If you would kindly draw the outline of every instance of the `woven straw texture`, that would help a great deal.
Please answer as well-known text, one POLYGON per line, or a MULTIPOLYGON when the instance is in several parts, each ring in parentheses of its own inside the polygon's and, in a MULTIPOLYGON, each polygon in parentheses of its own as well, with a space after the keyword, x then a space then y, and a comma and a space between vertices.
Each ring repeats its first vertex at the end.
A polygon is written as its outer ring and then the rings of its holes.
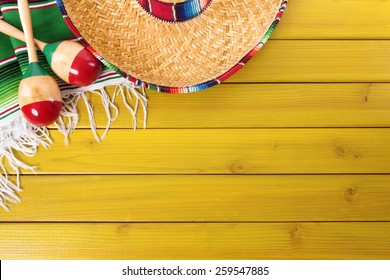
MULTIPOLYGON (((172 87, 181 87, 199 84, 218 77, 227 72, 258 44, 260 40, 265 34, 274 20, 280 6, 280 0, 213 0, 204 12, 196 18, 178 23, 171 23, 162 21, 152 16, 140 6, 137 0, 63 0, 67 12, 73 23, 85 40, 102 56, 123 71, 136 78, 149 83, 172 87)), ((163 2, 180 2, 171 0, 163 2)))

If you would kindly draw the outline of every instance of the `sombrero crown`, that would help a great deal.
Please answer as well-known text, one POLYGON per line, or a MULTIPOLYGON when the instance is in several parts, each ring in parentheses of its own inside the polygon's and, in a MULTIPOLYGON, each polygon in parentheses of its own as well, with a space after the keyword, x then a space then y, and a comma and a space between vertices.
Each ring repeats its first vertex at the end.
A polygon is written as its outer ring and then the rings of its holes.
POLYGON ((58 0, 60 8, 75 33, 83 37, 91 49, 107 64, 116 69, 137 84, 142 84, 157 90, 167 92, 188 92, 206 88, 222 82, 243 66, 266 41, 282 15, 287 1, 275 0, 114 0, 80 0, 58 0))

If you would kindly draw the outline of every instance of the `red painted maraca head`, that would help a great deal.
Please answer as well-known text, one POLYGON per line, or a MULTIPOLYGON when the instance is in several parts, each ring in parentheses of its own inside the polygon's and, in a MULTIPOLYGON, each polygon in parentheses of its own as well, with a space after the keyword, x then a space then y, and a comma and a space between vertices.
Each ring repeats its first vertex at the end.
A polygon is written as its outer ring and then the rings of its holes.
POLYGON ((53 123, 59 117, 62 106, 62 99, 60 91, 55 81, 42 67, 38 62, 29 63, 29 66, 20 83, 19 88, 19 104, 22 112, 26 119, 32 124, 38 126, 46 126, 53 123))
POLYGON ((80 44, 72 41, 64 41, 45 45, 43 51, 51 67, 56 74, 67 83, 77 86, 87 86, 93 84, 102 72, 102 66, 99 60, 94 57, 92 53, 91 53, 80 44))
POLYGON ((77 55, 74 60, 71 66, 69 76, 69 83, 73 85, 82 86, 86 86, 91 84, 95 82, 101 73, 102 69, 101 63, 86 49, 84 47, 77 55))

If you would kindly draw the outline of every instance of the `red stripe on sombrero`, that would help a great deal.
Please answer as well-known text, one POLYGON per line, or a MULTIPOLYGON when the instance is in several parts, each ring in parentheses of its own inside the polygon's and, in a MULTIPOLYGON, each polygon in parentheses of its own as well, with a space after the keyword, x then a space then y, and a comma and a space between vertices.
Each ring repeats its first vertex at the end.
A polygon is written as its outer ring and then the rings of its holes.
POLYGON ((161 19, 167 20, 170 21, 174 21, 174 19, 172 11, 172 3, 168 3, 164 2, 149 0, 138 0, 142 7, 153 15, 161 19), (151 6, 151 11, 150 9, 151 6))
POLYGON ((189 0, 182 2, 173 3, 169 2, 165 2, 161 0, 137 0, 143 9, 155 17, 162 20, 171 22, 175 22, 188 20, 193 18, 197 16, 203 12, 206 7, 210 4, 211 0, 189 0))
POLYGON ((151 2, 153 11, 153 15, 159 18, 170 21, 175 21, 172 10, 172 5, 167 5, 167 3, 163 2, 155 1, 153 1, 151 2))
POLYGON ((134 84, 138 84, 137 83, 138 80, 132 76, 128 76, 128 80, 134 84))
POLYGON ((244 66, 240 65, 242 64, 238 64, 236 65, 227 72, 219 77, 218 76, 218 80, 222 81, 222 82, 226 80, 231 76, 233 75, 244 66))

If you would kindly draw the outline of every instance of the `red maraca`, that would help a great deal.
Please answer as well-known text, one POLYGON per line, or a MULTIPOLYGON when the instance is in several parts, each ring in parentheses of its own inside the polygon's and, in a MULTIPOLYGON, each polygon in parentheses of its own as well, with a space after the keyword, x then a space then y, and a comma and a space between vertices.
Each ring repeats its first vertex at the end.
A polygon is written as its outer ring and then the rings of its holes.
POLYGON ((64 41, 48 44, 38 41, 37 43, 39 48, 41 48, 54 72, 67 83, 78 86, 87 86, 95 82, 101 73, 102 69, 100 61, 95 58, 92 54, 79 43, 71 41, 64 41))
POLYGON ((39 63, 35 47, 30 12, 27 0, 18 0, 18 5, 22 27, 25 32, 29 63, 27 70, 23 76, 19 86, 19 104, 22 112, 28 121, 34 125, 41 126, 46 126, 54 122, 59 116, 62 106, 62 100, 61 93, 57 84, 53 77, 50 76, 39 63))
MULTIPOLYGON (((97 59, 86 49, 79 43, 71 41, 62 41, 49 44, 35 39, 35 44, 44 54, 52 69, 56 74, 59 77, 67 83, 77 86, 86 86, 91 84, 100 76, 102 69, 101 62, 97 59)), ((7 35, 22 41, 26 40, 22 31, 2 20, 0 20, 0 31, 7 35)))

